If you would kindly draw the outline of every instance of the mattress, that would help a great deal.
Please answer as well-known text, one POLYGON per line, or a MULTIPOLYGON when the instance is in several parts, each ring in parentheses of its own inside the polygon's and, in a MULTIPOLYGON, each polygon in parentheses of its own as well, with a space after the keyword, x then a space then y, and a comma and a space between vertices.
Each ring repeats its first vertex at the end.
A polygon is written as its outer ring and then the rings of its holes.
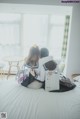
POLYGON ((41 89, 35 90, 26 88, 16 83, 18 82, 14 81, 10 80, 12 81, 0 81, 0 112, 7 112, 7 115, 8 119, 80 119, 80 87, 77 87, 73 90, 67 92, 61 93, 46 92, 45 90, 41 89))

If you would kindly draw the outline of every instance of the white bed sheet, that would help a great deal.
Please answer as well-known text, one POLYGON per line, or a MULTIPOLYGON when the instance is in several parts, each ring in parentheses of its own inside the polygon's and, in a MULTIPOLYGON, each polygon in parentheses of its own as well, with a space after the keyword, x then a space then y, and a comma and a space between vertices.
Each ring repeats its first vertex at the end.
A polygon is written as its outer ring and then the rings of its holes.
POLYGON ((42 89, 36 90, 29 89, 17 84, 17 82, 15 81, 0 81, 0 112, 7 112, 8 119, 80 119, 80 88, 78 87, 77 87, 73 90, 67 92, 61 93, 53 93, 47 92, 42 89))

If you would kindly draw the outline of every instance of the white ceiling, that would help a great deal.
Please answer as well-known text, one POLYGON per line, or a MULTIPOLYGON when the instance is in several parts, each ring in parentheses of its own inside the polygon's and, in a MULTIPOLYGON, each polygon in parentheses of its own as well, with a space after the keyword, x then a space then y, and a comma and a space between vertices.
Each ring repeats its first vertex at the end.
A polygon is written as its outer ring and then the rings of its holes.
POLYGON ((32 14, 30 13, 39 14, 52 14, 67 15, 71 15, 72 13, 72 7, 68 6, 60 6, 46 5, 37 5, 23 4, 6 4, 0 3, 0 13, 28 13, 32 14))

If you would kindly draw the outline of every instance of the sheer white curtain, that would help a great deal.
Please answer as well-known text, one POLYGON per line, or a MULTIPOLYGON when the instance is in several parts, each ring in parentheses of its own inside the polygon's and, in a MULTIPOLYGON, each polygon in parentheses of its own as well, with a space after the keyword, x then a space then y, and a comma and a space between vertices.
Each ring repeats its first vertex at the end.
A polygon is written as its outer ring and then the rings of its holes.
POLYGON ((26 56, 28 55, 29 50, 32 45, 37 44, 40 48, 43 47, 47 47, 49 49, 50 53, 55 59, 59 59, 61 58, 62 42, 63 42, 64 28, 65 16, 63 15, 58 15, 38 14, 23 14, 22 16, 19 14, 0 14, 0 56, 2 57, 6 56, 21 55, 21 52, 23 52, 23 55, 26 56), (21 47, 20 45, 21 43, 21 47))
POLYGON ((3 57, 8 56, 19 55, 20 53, 20 22, 21 18, 20 14, 0 14, 0 58, 2 61, 3 57))
POLYGON ((19 25, 14 25, 16 24, 12 25, 14 24, 4 24, 6 25, 0 24, 0 59, 1 59, 6 56, 12 56, 19 55, 20 54, 20 50, 19 37, 19 25))
POLYGON ((47 36, 48 28, 47 30, 48 24, 48 15, 36 15, 28 14, 30 15, 26 14, 23 16, 23 36, 22 43, 23 47, 22 45, 23 49, 23 51, 24 53, 22 54, 27 55, 29 51, 29 50, 32 45, 36 44, 40 47, 46 47, 47 45, 47 36))
POLYGON ((65 16, 53 15, 40 15, 24 14, 23 17, 23 37, 22 41, 23 47, 24 55, 27 55, 30 47, 34 44, 37 44, 40 48, 43 47, 47 47, 49 50, 51 55, 56 59, 60 59, 61 57, 62 43, 63 41, 64 27, 65 16))
POLYGON ((19 34, 20 36, 19 32, 20 28, 19 29, 19 24, 17 23, 0 23, 0 43, 1 45, 5 45, 9 44, 7 45, 19 44, 19 36, 20 38, 19 34))
POLYGON ((51 15, 49 21, 49 34, 48 43, 48 47, 50 51, 50 54, 53 55, 54 58, 57 59, 61 60, 62 45, 63 43, 64 31, 65 17, 66 16, 56 15, 51 15))

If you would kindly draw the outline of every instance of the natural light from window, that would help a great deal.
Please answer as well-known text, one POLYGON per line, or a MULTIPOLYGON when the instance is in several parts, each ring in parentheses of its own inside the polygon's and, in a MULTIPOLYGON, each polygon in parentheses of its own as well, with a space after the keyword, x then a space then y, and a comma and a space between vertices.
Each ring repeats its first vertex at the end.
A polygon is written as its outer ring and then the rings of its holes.
POLYGON ((49 49, 50 53, 54 58, 55 59, 61 59, 62 44, 63 42, 64 31, 65 15, 52 15, 30 14, 0 14, 0 56, 2 57, 11 55, 24 55, 24 56, 28 55, 29 50, 32 45, 37 44, 40 48, 43 47, 47 47, 49 49))

